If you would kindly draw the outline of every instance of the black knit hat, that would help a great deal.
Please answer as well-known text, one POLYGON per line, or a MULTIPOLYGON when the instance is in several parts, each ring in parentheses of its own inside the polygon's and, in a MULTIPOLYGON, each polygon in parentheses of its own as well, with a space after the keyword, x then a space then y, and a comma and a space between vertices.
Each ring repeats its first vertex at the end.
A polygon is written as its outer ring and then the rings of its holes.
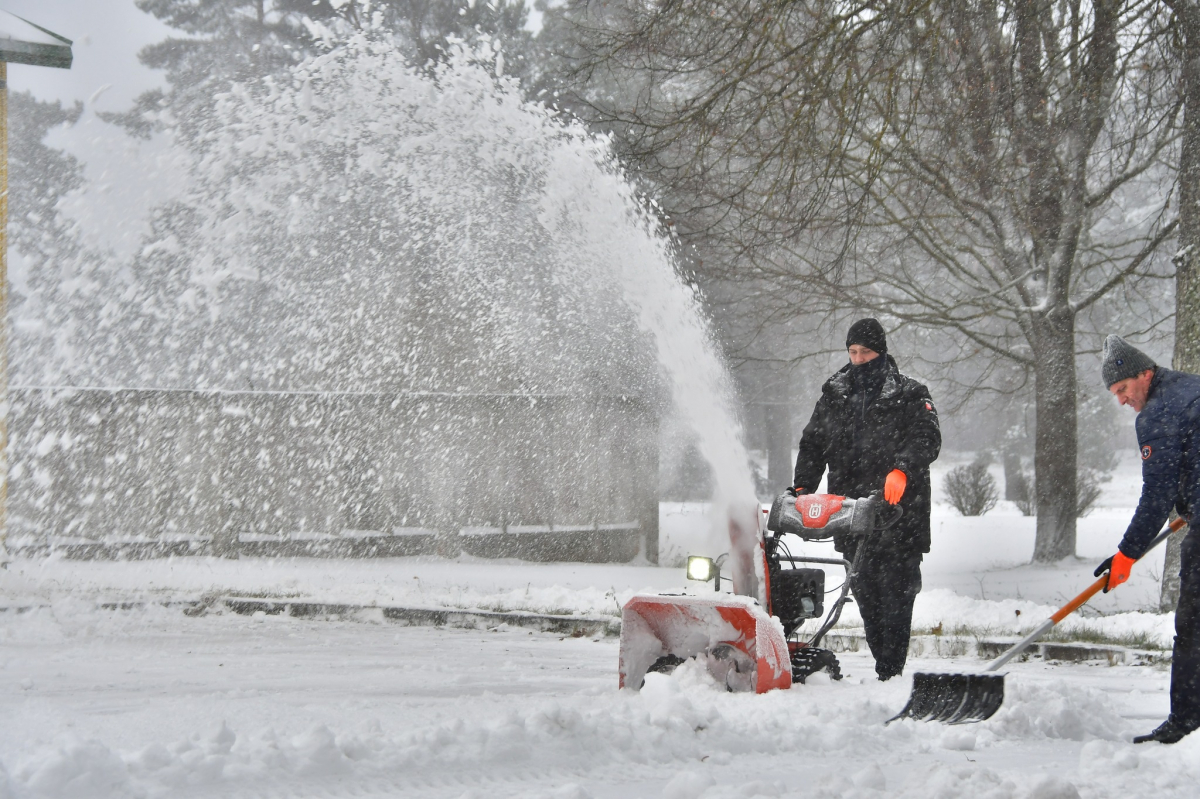
POLYGON ((846 348, 856 344, 866 347, 882 355, 887 353, 886 335, 882 326, 875 318, 865 318, 857 321, 850 328, 846 338, 846 348))
POLYGON ((1116 383, 1135 376, 1148 369, 1153 369, 1157 366, 1152 359, 1117 335, 1111 334, 1105 340, 1103 346, 1102 374, 1106 385, 1110 389, 1116 383))

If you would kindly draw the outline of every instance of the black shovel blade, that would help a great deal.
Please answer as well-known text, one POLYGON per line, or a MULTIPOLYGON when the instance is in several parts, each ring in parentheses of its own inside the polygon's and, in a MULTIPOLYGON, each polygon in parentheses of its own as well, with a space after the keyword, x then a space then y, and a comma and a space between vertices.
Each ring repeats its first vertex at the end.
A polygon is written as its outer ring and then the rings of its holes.
POLYGON ((970 723, 988 719, 1000 708, 1004 699, 1004 676, 995 674, 949 674, 915 673, 913 679, 912 692, 908 703, 901 712, 891 719, 887 723, 903 718, 928 721, 938 721, 950 724, 970 723))

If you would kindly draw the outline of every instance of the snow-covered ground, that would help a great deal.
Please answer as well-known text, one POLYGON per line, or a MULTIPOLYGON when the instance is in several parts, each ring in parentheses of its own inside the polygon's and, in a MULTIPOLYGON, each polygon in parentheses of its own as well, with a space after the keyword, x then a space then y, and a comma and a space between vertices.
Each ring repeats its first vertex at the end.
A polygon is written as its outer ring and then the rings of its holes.
MULTIPOLYGON (((760 696, 727 694, 702 674, 683 667, 669 678, 653 674, 642 693, 616 691, 616 639, 563 638, 520 630, 453 630, 226 614, 191 618, 163 608, 107 612, 64 599, 49 610, 4 615, 0 632, 0 750, 7 773, 1 796, 147 797, 626 797, 875 796, 952 797, 1193 796, 1200 773, 1200 738, 1172 747, 1132 747, 1127 737, 1153 727, 1166 711, 1167 673, 1159 669, 1018 663, 1008 672, 1006 705, 991 721, 962 728, 911 722, 881 724, 905 703, 909 681, 875 682, 865 654, 842 655, 846 679, 834 684, 818 674, 808 685, 760 696)), ((925 658, 911 665, 917 669, 972 670, 976 661, 925 658)))
MULTIPOLYGON (((907 701, 909 678, 878 684, 866 651, 840 654, 847 678, 837 684, 818 674, 808 685, 760 696, 726 694, 691 667, 651 678, 641 693, 616 691, 617 639, 563 637, 516 628, 438 629, 371 621, 326 621, 213 611, 194 617, 163 601, 238 594, 372 605, 468 608, 616 616, 620 603, 638 590, 710 590, 684 584, 681 568, 615 564, 538 564, 473 560, 179 559, 137 562, 83 562, 56 559, 16 561, 0 578, 0 733, 0 797, 531 797, 968 796, 1013 797, 1195 796, 1200 770, 1200 738, 1171 747, 1130 745, 1129 736, 1152 729, 1166 714, 1168 674, 1162 666, 1051 664, 1035 658, 1010 666, 1005 707, 987 723, 958 727, 912 722, 881 724, 907 701), (126 610, 100 609, 104 599, 139 602, 126 610)), ((1136 472, 1124 463, 1097 510, 1080 522, 1079 557, 1051 566, 1029 566, 1034 523, 1005 506, 974 520, 939 506, 914 622, 918 632, 962 627, 1000 638, 1028 629, 1089 583, 1095 563, 1114 550, 1136 498, 1136 472)), ((1063 626, 1170 646, 1171 617, 1141 611, 1156 604, 1162 552, 1135 567, 1133 580, 1063 626)), ((704 508, 663 505, 663 549, 688 550, 704 508)), ((973 671, 982 664, 974 657, 919 657, 907 670, 973 671)), ((842 620, 847 629, 860 623, 851 606, 842 620)))

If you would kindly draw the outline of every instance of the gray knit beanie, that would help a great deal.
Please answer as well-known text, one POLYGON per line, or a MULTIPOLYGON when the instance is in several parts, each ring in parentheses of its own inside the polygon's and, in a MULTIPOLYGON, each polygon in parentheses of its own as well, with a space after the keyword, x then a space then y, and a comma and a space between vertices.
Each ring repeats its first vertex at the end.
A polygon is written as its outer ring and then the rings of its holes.
POLYGON ((1105 340, 1103 346, 1102 374, 1106 385, 1110 389, 1116 382, 1133 377, 1148 369, 1153 369, 1157 366, 1152 359, 1117 335, 1112 333, 1105 340))

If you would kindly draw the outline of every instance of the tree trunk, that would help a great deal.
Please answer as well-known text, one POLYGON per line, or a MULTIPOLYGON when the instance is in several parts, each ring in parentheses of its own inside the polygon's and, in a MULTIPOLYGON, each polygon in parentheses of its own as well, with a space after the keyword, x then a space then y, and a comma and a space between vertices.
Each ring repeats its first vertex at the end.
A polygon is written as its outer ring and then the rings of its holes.
POLYGON ((1076 468, 1077 442, 1076 378, 1074 356, 1074 317, 1069 309, 1057 309, 1036 321, 1035 377, 1036 381, 1035 488, 1037 504, 1037 518, 1034 562, 1051 562, 1076 555, 1077 484, 1076 468))
POLYGON ((1005 484, 1005 501, 1014 501, 1023 500, 1027 497, 1021 496, 1021 487, 1023 476, 1021 472, 1021 458, 1014 445, 1009 444, 1003 451, 1002 459, 1005 484))
POLYGON ((1183 68, 1184 120, 1180 154, 1180 215, 1178 252, 1174 259, 1176 270, 1176 316, 1173 364, 1175 368, 1200 374, 1200 273, 1196 267, 1200 262, 1200 3, 1189 3, 1191 14, 1180 14, 1180 18, 1191 19, 1192 25, 1184 23, 1184 64, 1183 68))
POLYGON ((792 485, 796 454, 796 441, 793 437, 791 421, 791 406, 781 401, 767 403, 764 409, 767 440, 768 470, 768 478, 771 492, 777 493, 792 485))
MULTIPOLYGON (((1182 29, 1182 89, 1184 97, 1184 109, 1179 171, 1180 201, 1179 248, 1174 261, 1176 268, 1176 318, 1173 368, 1200 375, 1200 276, 1196 267, 1200 260, 1200 2, 1182 0, 1171 4, 1177 12, 1176 20, 1182 29)), ((1169 538, 1159 605, 1164 610, 1173 610, 1177 604, 1179 587, 1179 548, 1184 535, 1176 535, 1169 538)))
POLYGON ((1169 537, 1167 541, 1167 547, 1161 584, 1159 608, 1161 612, 1171 612, 1175 610, 1178 603, 1180 584, 1181 542, 1190 530, 1186 529, 1169 537))

